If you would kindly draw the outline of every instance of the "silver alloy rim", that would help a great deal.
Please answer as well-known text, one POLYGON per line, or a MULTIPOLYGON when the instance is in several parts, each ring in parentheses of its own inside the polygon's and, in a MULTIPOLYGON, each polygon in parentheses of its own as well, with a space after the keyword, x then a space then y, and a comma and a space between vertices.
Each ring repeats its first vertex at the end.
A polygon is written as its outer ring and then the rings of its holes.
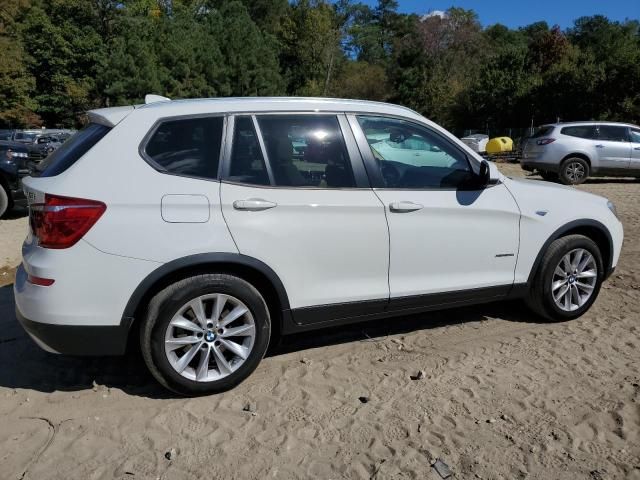
POLYGON ((585 170, 583 165, 579 162, 572 162, 567 165, 565 170, 566 176, 573 182, 579 181, 583 178, 585 174, 585 170))
POLYGON ((222 379, 237 370, 248 358, 254 345, 256 329, 254 318, 246 305, 235 297, 223 294, 209 294, 195 298, 181 307, 169 322, 165 335, 165 352, 168 360, 175 371, 185 378, 199 382, 209 382, 222 379))
POLYGON ((596 285, 598 274, 596 262, 592 254, 588 251, 581 248, 571 250, 571 251, 564 255, 555 269, 553 276, 551 289, 553 298, 556 305, 563 311, 573 311, 583 306, 591 297, 596 285))

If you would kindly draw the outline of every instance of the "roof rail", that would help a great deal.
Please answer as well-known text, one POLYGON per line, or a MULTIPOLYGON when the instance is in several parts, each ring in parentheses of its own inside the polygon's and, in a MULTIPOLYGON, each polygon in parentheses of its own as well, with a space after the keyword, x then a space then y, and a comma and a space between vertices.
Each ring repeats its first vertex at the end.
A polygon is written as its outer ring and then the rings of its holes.
POLYGON ((160 102, 171 101, 171 99, 163 96, 152 94, 148 94, 146 95, 145 96, 145 104, 148 104, 160 102))

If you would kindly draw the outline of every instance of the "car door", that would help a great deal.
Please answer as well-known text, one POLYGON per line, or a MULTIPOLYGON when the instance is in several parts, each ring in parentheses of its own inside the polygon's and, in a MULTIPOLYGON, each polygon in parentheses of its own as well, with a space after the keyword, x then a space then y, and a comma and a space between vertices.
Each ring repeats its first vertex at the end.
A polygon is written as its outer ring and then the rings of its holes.
POLYGON ((519 210, 513 198, 503 184, 492 185, 480 190, 466 187, 473 176, 469 160, 463 150, 440 133, 423 124, 399 118, 367 115, 350 115, 349 120, 363 155, 376 193, 385 205, 390 233, 390 260, 389 277, 391 308, 400 304, 409 308, 413 299, 418 303, 432 298, 437 302, 448 303, 469 295, 489 296, 505 294, 512 287, 519 242, 519 210), (426 150, 422 165, 393 154, 392 150, 380 142, 402 141, 407 138, 420 138, 426 150))
POLYGON ((631 144, 628 137, 627 126, 600 124, 597 127, 595 147, 596 154, 598 157, 599 172, 604 173, 610 172, 614 173, 618 171, 628 169, 631 158, 631 144))
POLYGON ((631 143, 631 156, 629 168, 635 175, 640 175, 640 127, 630 127, 629 132, 631 143))
POLYGON ((232 138, 223 171, 221 189, 221 203, 224 216, 240 253, 260 260, 272 268, 282 281, 287 292, 295 321, 300 324, 323 322, 355 314, 354 304, 366 301, 372 309, 383 309, 388 301, 388 259, 389 240, 384 208, 370 187, 363 163, 343 114, 279 114, 241 115, 230 118, 228 138, 232 138))

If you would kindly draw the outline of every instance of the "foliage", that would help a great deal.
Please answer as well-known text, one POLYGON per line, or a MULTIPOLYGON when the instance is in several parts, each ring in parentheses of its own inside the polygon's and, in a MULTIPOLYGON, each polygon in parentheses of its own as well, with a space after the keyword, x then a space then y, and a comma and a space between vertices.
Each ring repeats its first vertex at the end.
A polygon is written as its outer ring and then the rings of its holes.
POLYGON ((516 30, 497 24, 483 28, 475 12, 453 7, 443 15, 399 14, 397 0, 380 0, 373 6, 346 0, 2 0, 0 14, 0 127, 77 125, 87 109, 140 102, 147 93, 164 94, 172 98, 267 95, 326 95, 400 102, 459 133, 468 128, 493 131, 560 120, 603 119, 640 122, 640 23, 636 20, 615 23, 601 16, 579 18, 567 31, 540 21, 516 30))

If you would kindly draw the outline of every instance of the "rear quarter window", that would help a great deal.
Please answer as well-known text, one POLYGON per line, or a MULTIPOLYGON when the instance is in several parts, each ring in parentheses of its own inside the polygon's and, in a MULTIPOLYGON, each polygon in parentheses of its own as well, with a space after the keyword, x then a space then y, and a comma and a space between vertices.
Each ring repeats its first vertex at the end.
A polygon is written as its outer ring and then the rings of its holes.
POLYGON ((561 134, 574 137, 589 139, 594 139, 596 136, 596 130, 594 125, 582 125, 578 126, 565 127, 561 129, 561 134))
POLYGON ((50 177, 58 175, 68 169, 84 155, 104 137, 112 128, 96 123, 92 123, 72 136, 59 148, 51 154, 36 167, 35 175, 43 177, 50 177))
POLYGON ((152 133, 144 148, 144 152, 147 159, 154 167, 162 172, 208 179, 217 179, 224 120, 221 116, 213 117, 170 119, 162 121, 152 133))

